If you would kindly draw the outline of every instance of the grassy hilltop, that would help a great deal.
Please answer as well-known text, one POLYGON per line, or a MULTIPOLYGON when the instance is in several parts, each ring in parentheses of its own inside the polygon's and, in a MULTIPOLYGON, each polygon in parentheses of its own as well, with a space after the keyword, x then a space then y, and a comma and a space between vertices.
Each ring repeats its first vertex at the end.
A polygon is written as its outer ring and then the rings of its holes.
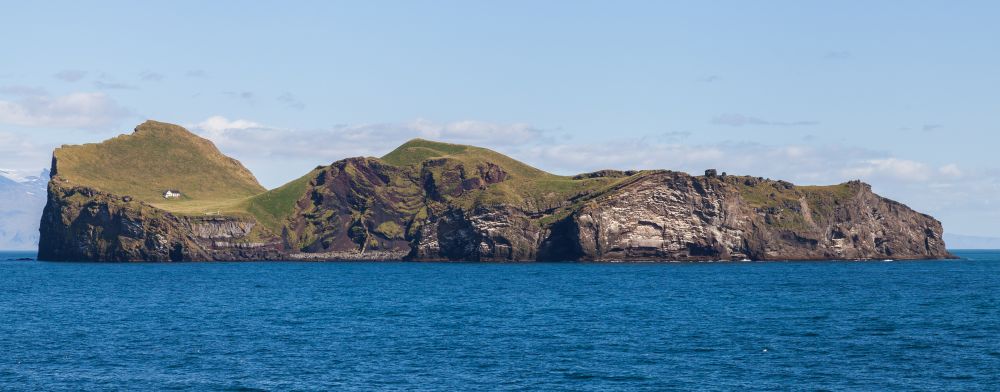
POLYGON ((239 212, 240 208, 233 208, 237 201, 266 191, 240 162, 224 155, 210 142, 176 125, 152 121, 147 121, 136 128, 133 134, 119 136, 101 143, 60 147, 54 151, 55 174, 70 184, 88 186, 113 194, 132 197, 169 211, 199 213, 220 210, 224 212, 239 212), (180 199, 163 199, 163 192, 168 189, 181 191, 183 195, 180 199))
MULTIPOLYGON (((582 192, 596 190, 619 181, 620 178, 599 177, 591 178, 578 178, 548 173, 496 152, 485 148, 437 142, 420 139, 412 139, 381 158, 383 162, 417 171, 426 162, 434 160, 443 160, 444 164, 428 170, 436 177, 446 177, 448 171, 461 165, 465 169, 479 167, 490 164, 498 165, 506 174, 504 181, 491 185, 481 192, 466 193, 448 200, 467 208, 480 204, 496 204, 551 203, 582 192)), ((466 170, 466 178, 476 178, 481 174, 466 170)))

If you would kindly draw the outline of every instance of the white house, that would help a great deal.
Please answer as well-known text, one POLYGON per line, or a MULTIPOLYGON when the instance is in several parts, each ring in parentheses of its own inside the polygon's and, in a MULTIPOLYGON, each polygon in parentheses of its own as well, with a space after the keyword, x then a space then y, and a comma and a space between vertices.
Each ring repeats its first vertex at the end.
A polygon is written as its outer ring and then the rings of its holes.
POLYGON ((163 194, 163 198, 165 199, 180 198, 182 194, 179 190, 165 190, 163 194))

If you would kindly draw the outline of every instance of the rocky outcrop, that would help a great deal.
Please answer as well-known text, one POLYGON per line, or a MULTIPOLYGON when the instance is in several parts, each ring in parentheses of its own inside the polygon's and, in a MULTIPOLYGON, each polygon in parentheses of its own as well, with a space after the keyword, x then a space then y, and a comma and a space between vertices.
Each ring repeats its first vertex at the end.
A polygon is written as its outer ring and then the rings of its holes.
POLYGON ((531 220, 527 214, 516 208, 501 205, 493 207, 479 207, 468 213, 459 209, 451 209, 432 214, 421 224, 421 229, 414 238, 414 259, 423 260, 509 261, 532 261, 538 259, 539 246, 546 230, 531 220))
POLYGON ((265 260, 283 259, 283 246, 274 238, 268 241, 266 233, 259 239, 253 239, 258 224, 252 218, 230 217, 202 217, 178 216, 124 196, 113 195, 85 187, 65 185, 61 178, 56 177, 50 182, 48 201, 43 212, 40 232, 39 259, 55 261, 190 261, 265 260))
POLYGON ((580 209, 564 222, 565 238, 577 247, 574 256, 581 260, 750 260, 897 259, 950 258, 942 238, 942 226, 937 220, 873 193, 867 184, 854 182, 843 185, 843 198, 823 199, 824 193, 799 190, 787 182, 753 182, 750 187, 769 188, 796 196, 796 200, 784 205, 755 207, 744 196, 742 180, 726 181, 710 177, 694 177, 677 173, 658 173, 644 178, 580 209))

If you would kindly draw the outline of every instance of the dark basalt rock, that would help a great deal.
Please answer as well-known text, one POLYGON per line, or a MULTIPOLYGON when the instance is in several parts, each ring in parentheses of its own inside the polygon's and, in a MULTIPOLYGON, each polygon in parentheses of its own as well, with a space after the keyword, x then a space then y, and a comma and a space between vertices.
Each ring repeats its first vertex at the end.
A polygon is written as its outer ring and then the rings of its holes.
POLYGON ((42 217, 38 259, 54 261, 181 261, 272 260, 281 259, 283 248, 279 242, 251 242, 246 238, 256 221, 231 217, 179 217, 143 203, 127 202, 118 197, 91 189, 63 185, 56 178, 49 185, 49 198, 42 217))

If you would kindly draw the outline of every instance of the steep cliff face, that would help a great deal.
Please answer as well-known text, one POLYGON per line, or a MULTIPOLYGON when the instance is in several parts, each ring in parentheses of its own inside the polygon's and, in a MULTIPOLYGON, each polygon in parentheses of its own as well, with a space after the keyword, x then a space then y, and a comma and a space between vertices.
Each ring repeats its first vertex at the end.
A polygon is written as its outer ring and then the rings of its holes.
POLYGON ((40 232, 39 259, 57 261, 184 261, 271 260, 281 259, 282 244, 263 233, 253 218, 181 216, 175 215, 131 198, 105 193, 86 187, 67 186, 54 179, 49 188, 49 200, 43 212, 40 232))
POLYGON ((422 209, 424 194, 417 184, 400 169, 382 163, 376 159, 352 158, 335 163, 318 171, 299 200, 295 201, 295 209, 286 222, 283 232, 284 242, 298 251, 293 258, 310 259, 376 259, 381 260, 390 259, 401 260, 410 254, 409 239, 406 232, 413 225, 418 213, 422 209))
POLYGON ((867 184, 854 182, 834 187, 795 187, 787 183, 741 177, 727 178, 694 177, 677 173, 658 173, 644 178, 585 206, 571 216, 566 228, 572 241, 579 245, 577 258, 586 260, 783 260, 902 258, 909 259, 950 257, 942 240, 941 222, 873 193, 867 184), (767 194, 764 205, 753 197, 762 193, 767 194))
MULTIPOLYGON (((899 259, 947 258, 940 222, 873 193, 868 185, 856 182, 832 186, 799 186, 760 178, 717 175, 695 176, 669 171, 602 171, 569 177, 551 175, 484 148, 413 140, 382 158, 351 158, 320 167, 283 187, 254 194, 259 187, 242 165, 218 153, 211 144, 175 126, 149 122, 137 129, 138 138, 121 137, 86 149, 63 148, 55 156, 48 203, 43 214, 39 258, 49 260, 158 261, 215 260, 359 260, 576 261, 899 259), (159 138, 188 140, 202 152, 192 158, 211 170, 209 176, 193 167, 155 168, 149 178, 116 178, 115 160, 102 155, 123 152, 136 155, 159 138), (165 201, 158 192, 179 182, 184 198, 165 201), (62 170, 60 161, 73 162, 73 170, 62 170), (80 168, 98 171, 80 175, 80 168)), ((170 159, 170 149, 160 149, 161 158, 170 159)))

